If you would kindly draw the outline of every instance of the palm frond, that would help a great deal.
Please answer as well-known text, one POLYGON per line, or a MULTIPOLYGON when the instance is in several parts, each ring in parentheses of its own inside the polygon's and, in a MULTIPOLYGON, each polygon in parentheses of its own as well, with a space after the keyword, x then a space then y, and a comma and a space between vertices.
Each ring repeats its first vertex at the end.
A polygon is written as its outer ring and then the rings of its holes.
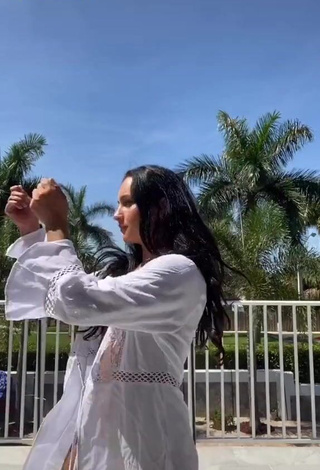
POLYGON ((61 187, 69 201, 73 206, 77 206, 78 204, 78 191, 70 184, 62 184, 61 187))
POLYGON ((275 139, 277 135, 278 123, 281 117, 279 112, 274 111, 273 113, 267 113, 258 119, 250 135, 250 145, 248 151, 250 161, 254 164, 265 169, 270 169, 270 148, 272 148, 275 139))
POLYGON ((312 200, 308 205, 307 203, 305 214, 305 220, 306 226, 311 227, 317 227, 318 231, 319 230, 320 226, 320 201, 316 200, 312 200))
POLYGON ((188 160, 177 168, 177 172, 183 177, 188 184, 198 185, 204 181, 208 181, 213 178, 217 170, 220 165, 220 158, 214 159, 216 158, 204 154, 198 157, 194 157, 188 160))
POLYGON ((306 202, 309 203, 316 201, 320 201, 320 177, 318 172, 309 170, 297 170, 293 169, 292 171, 279 173, 279 175, 283 180, 290 181, 295 190, 301 193, 306 198, 306 202))
POLYGON ((114 208, 109 204, 103 201, 98 202, 88 206, 86 205, 87 187, 83 186, 77 191, 70 183, 62 186, 68 200, 69 206, 69 215, 70 235, 76 250, 81 260, 85 260, 85 263, 89 266, 97 250, 104 246, 108 246, 113 244, 112 233, 99 225, 93 223, 95 218, 105 215, 109 216, 114 214, 114 208))
POLYGON ((97 250, 98 250, 105 246, 109 246, 114 244, 112 233, 98 225, 88 224, 85 229, 85 233, 87 237, 93 241, 96 246, 97 250))
POLYGON ((274 163, 280 167, 285 165, 292 160, 296 152, 300 150, 305 144, 313 141, 313 134, 310 128, 302 123, 298 120, 293 121, 289 120, 279 126, 276 139, 274 143, 272 151, 270 151, 270 157, 274 163))
POLYGON ((82 186, 76 193, 76 207, 79 212, 84 210, 87 192, 87 186, 82 186))
POLYGON ((225 146, 228 150, 227 154, 226 154, 228 158, 235 158, 240 159, 248 144, 250 131, 249 130, 248 124, 246 119, 235 118, 231 118, 229 114, 225 112, 220 110, 217 116, 218 126, 218 130, 223 134, 225 142, 225 146))
POLYGON ((198 199, 201 212, 205 214, 215 214, 217 215, 222 212, 225 212, 236 199, 237 201, 238 194, 237 189, 233 186, 231 182, 226 180, 221 179, 211 182, 206 182, 201 184, 199 191, 198 199))
POLYGON ((44 155, 44 148, 47 144, 45 137, 40 134, 34 133, 30 133, 25 135, 23 139, 11 145, 5 155, 5 158, 11 159, 12 155, 18 150, 16 149, 21 149, 24 154, 35 160, 39 158, 44 155))
POLYGON ((41 177, 28 177, 23 179, 21 183, 23 187, 29 195, 31 198, 32 194, 32 191, 37 187, 41 180, 41 177))
POLYGON ((42 135, 37 133, 30 133, 26 135, 25 135, 23 139, 19 142, 20 145, 24 147, 26 152, 31 153, 35 156, 33 157, 39 158, 44 155, 44 148, 47 144, 46 138, 42 135))
POLYGON ((28 174, 32 169, 35 163, 44 153, 44 146, 46 145, 46 141, 44 137, 38 134, 28 134, 20 141, 11 145, 4 157, 1 164, 1 176, 2 184, 7 185, 11 185, 15 183, 20 183, 28 174))
POLYGON ((261 143, 262 142, 272 140, 274 134, 278 127, 278 123, 281 118, 281 113, 274 111, 275 112, 265 114, 260 118, 257 121, 254 128, 255 133, 261 143))
POLYGON ((108 216, 113 216, 115 210, 114 206, 111 205, 105 202, 98 202, 85 208, 84 214, 88 221, 92 220, 94 218, 107 215, 108 216))

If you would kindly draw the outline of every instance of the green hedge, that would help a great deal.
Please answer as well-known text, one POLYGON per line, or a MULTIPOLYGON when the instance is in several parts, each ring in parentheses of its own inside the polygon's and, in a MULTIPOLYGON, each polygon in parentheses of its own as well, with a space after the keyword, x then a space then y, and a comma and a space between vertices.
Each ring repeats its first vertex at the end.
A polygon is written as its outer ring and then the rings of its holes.
MULTIPOLYGON (((35 371, 36 363, 37 337, 33 330, 28 338, 27 368, 28 371, 35 371)), ((70 337, 64 334, 60 334, 59 363, 59 370, 65 370, 70 348, 70 337)), ((56 335, 47 335, 46 348, 46 370, 53 371, 55 366, 55 347, 56 335)), ((12 365, 12 369, 16 371, 17 367, 20 341, 21 341, 20 332, 15 332, 13 339, 12 365)), ((0 370, 7 370, 7 345, 0 341, 0 370)))
MULTIPOLYGON (((300 383, 310 383, 309 360, 309 349, 307 344, 303 343, 298 346, 299 375, 300 383)), ((285 371, 289 371, 294 373, 294 346, 291 344, 285 344, 283 348, 284 367, 285 371)), ((269 369, 280 369, 280 361, 278 343, 269 343, 269 369)), ((234 345, 228 345, 225 349, 225 369, 235 369, 235 349, 234 345)), ((316 383, 320 383, 320 345, 313 345, 314 371, 316 383)), ((257 365, 258 369, 265 369, 264 359, 264 349, 263 345, 258 345, 256 351, 257 365)), ((247 369, 247 351, 245 347, 240 347, 239 352, 239 369, 247 369)), ((205 351, 198 351, 196 358, 196 369, 205 369, 205 351)), ((216 351, 210 348, 209 353, 209 364, 210 368, 218 368, 217 364, 216 351)))
MULTIPOLYGON (((298 348, 299 366, 299 377, 301 383, 310 383, 309 370, 309 350, 307 344, 299 344, 298 348)), ((294 372, 294 349, 292 344, 285 344, 283 349, 284 351, 284 370, 294 372)), ((280 369, 278 343, 273 344, 269 344, 269 369, 280 369)), ((234 345, 226 345, 225 364, 225 369, 235 369, 235 350, 234 345)), ((320 384, 320 345, 313 345, 314 357, 314 364, 315 382, 320 384)), ((28 351, 27 360, 27 371, 34 371, 36 362, 36 351, 32 349, 28 351)), ((54 370, 55 356, 54 350, 48 350, 46 356, 46 370, 50 371, 54 370)), ((239 365, 240 369, 247 369, 247 353, 246 348, 242 346, 239 350, 239 365)), ((259 345, 256 351, 257 365, 259 369, 264 369, 264 350, 263 346, 259 345)), ((66 364, 68 357, 68 348, 64 350, 60 349, 59 360, 59 370, 65 370, 66 364)), ((205 369, 205 351, 198 351, 196 357, 196 369, 205 369)), ((216 351, 213 349, 209 349, 209 367, 213 369, 218 368, 216 356, 216 351)), ((7 353, 0 351, 0 370, 6 370, 7 366, 7 353)), ((13 369, 17 368, 18 351, 14 351, 12 355, 12 361, 13 369)))
MULTIPOLYGON (((27 355, 27 371, 35 371, 36 363, 36 351, 29 351, 27 355)), ((53 371, 55 366, 55 352, 47 352, 46 357, 46 371, 53 371)), ((60 352, 59 357, 59 370, 65 370, 68 357, 68 352, 66 351, 64 352, 60 352)), ((1 352, 0 350, 0 370, 7 370, 7 353, 1 352)), ((18 352, 13 350, 12 357, 12 367, 15 371, 17 367, 18 357, 18 352)))

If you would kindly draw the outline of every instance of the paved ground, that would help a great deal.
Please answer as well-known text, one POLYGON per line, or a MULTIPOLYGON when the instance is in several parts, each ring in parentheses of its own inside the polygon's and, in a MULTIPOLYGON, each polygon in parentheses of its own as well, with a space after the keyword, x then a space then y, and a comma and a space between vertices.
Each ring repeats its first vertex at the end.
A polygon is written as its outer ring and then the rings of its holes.
MULTIPOLYGON (((202 443, 198 445, 200 461, 200 470, 242 470, 246 469, 251 470, 294 470, 294 468, 301 470, 320 470, 320 447, 312 446, 314 447, 274 446, 233 446, 215 445, 212 443, 202 443)), ((10 446, 0 446, 0 470, 21 470, 25 459, 29 451, 29 447, 10 446)))
POLYGON ((212 443, 205 443, 198 446, 200 462, 200 470, 237 470, 242 469, 255 470, 293 470, 294 468, 301 470, 320 470, 320 447, 313 446, 308 447, 286 446, 260 446, 256 445, 238 446, 234 446, 212 445, 212 443))
POLYGON ((0 446, 0 470, 21 470, 24 462, 28 454, 29 447, 19 446, 0 446))

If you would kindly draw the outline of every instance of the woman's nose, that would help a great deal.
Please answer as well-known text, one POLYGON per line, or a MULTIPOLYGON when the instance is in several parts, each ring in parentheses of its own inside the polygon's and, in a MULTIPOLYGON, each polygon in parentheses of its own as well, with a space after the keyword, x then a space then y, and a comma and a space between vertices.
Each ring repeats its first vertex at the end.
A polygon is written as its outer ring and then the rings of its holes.
POLYGON ((120 215, 120 213, 119 206, 114 213, 113 218, 117 221, 119 221, 120 215))

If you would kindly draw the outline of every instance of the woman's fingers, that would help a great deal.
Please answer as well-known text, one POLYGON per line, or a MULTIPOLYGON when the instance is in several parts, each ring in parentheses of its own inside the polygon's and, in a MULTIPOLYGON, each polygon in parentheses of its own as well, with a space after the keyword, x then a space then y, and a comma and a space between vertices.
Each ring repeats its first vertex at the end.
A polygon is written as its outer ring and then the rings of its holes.
POLYGON ((30 209, 46 227, 53 227, 59 224, 66 225, 68 216, 68 202, 65 195, 58 184, 51 178, 43 178, 35 190, 33 190, 31 203, 30 204, 30 209))
POLYGON ((10 212, 16 209, 24 209, 24 206, 20 203, 16 201, 9 198, 7 202, 6 209, 7 212, 10 212))
POLYGON ((38 188, 33 190, 32 193, 32 199, 35 200, 39 199, 40 192, 39 190, 39 186, 38 184, 38 188))
POLYGON ((21 191, 23 192, 24 190, 22 186, 20 185, 15 185, 11 187, 10 186, 10 191, 18 191, 22 192, 21 191))
POLYGON ((26 191, 19 185, 15 185, 17 186, 12 186, 10 189, 10 195, 14 195, 19 196, 22 198, 27 199, 25 200, 30 199, 26 191))
POLYGON ((8 200, 8 202, 13 202, 22 206, 22 208, 29 206, 30 202, 30 198, 24 191, 23 193, 17 190, 12 190, 8 200))
POLYGON ((21 194, 27 195, 27 193, 24 188, 20 185, 15 185, 10 188, 10 191, 11 193, 15 192, 21 194))
POLYGON ((48 190, 57 188, 58 186, 54 179, 52 178, 42 178, 37 188, 38 189, 48 190))
POLYGON ((8 204, 12 209, 16 208, 14 209, 24 209, 28 207, 27 205, 23 204, 18 201, 8 200, 8 204))
POLYGON ((9 203, 17 207, 22 209, 22 208, 26 207, 26 203, 18 196, 15 196, 13 195, 8 198, 8 203, 9 203))
POLYGON ((22 199, 26 199, 26 201, 29 197, 27 193, 25 192, 21 192, 17 190, 13 190, 12 192, 11 190, 10 196, 14 195, 15 196, 20 197, 22 199))
POLYGON ((10 188, 10 195, 7 202, 5 209, 5 213, 8 218, 12 220, 15 225, 19 228, 22 235, 29 233, 38 229, 39 225, 39 221, 38 220, 31 211, 30 208, 31 199, 24 189, 19 185, 15 185, 10 188))

